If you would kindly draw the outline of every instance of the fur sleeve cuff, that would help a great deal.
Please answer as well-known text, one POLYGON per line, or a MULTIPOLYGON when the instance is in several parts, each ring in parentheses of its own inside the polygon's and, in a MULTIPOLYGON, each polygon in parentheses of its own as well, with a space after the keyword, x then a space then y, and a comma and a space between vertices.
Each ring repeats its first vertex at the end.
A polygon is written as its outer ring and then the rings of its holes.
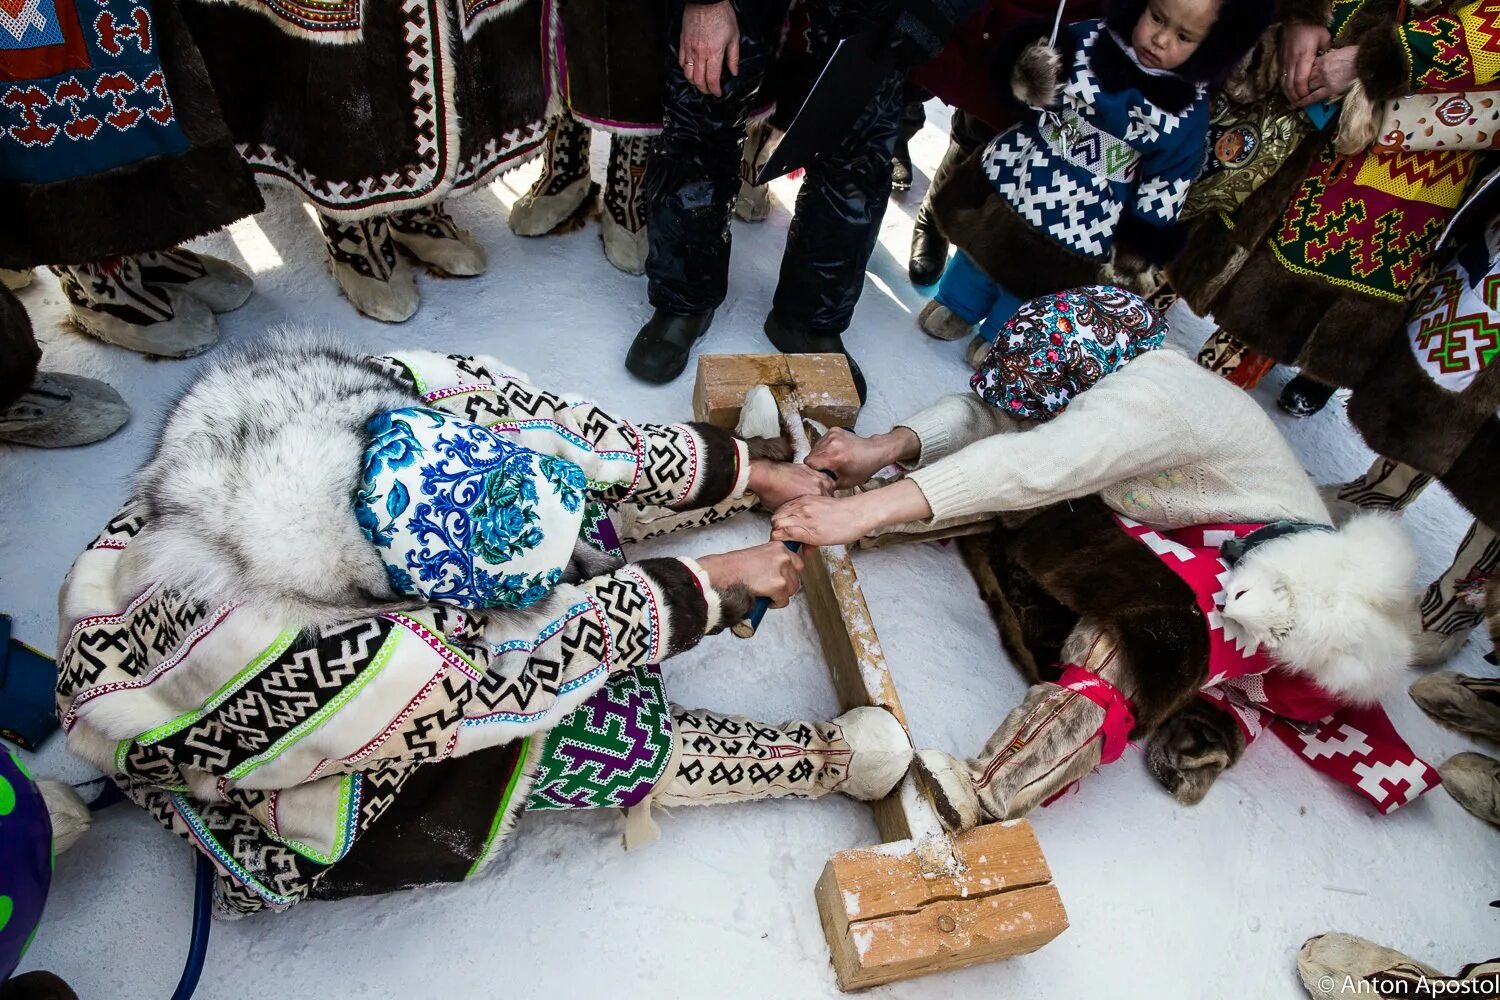
POLYGON ((1121 215, 1115 238, 1117 251, 1134 255, 1155 266, 1164 266, 1180 253, 1186 243, 1187 227, 1178 223, 1160 225, 1147 222, 1128 210, 1121 215))
POLYGON ((650 599, 644 613, 655 621, 641 624, 652 630, 653 655, 645 662, 658 661, 695 647, 710 628, 710 615, 722 616, 722 601, 715 595, 711 605, 712 587, 707 585, 707 577, 695 561, 661 557, 629 564, 623 571, 632 574, 644 583, 650 599))
POLYGON ((1325 27, 1329 26, 1331 19, 1331 5, 1329 0, 1280 0, 1277 6, 1277 20, 1283 24, 1300 24, 1317 25, 1325 27))
MULTIPOLYGON (((1369 98, 1379 105, 1421 88, 1420 82, 1411 79, 1412 71, 1393 13, 1387 9, 1382 15, 1366 16, 1366 9, 1362 9, 1353 19, 1340 39, 1341 44, 1354 44, 1359 46, 1356 62, 1357 75, 1369 98)), ((1369 3, 1366 8, 1383 8, 1381 3, 1369 3)))
POLYGON ((727 431, 706 423, 693 422, 682 426, 692 436, 697 447, 697 476, 689 491, 673 507, 677 509, 709 507, 742 494, 744 483, 748 482, 749 461, 745 445, 727 431))

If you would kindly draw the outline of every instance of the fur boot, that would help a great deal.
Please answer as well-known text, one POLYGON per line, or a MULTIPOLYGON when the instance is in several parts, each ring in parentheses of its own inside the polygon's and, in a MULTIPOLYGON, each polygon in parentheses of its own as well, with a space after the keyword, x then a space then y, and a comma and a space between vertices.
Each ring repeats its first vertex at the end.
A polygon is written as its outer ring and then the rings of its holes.
POLYGON ((544 143, 541 174, 529 190, 512 207, 508 220, 512 231, 521 236, 541 236, 576 225, 576 217, 590 208, 597 190, 590 177, 589 153, 591 128, 564 113, 550 124, 544 143))
POLYGON ((1449 671, 1442 671, 1419 678, 1408 690, 1412 700, 1430 717, 1441 725, 1464 734, 1500 743, 1500 679, 1468 676, 1449 671))
POLYGON ((629 274, 644 274, 648 248, 645 181, 645 174, 652 140, 644 136, 629 137, 616 135, 611 137, 609 162, 602 200, 601 230, 605 256, 613 266, 629 274))
POLYGON ((69 302, 69 320, 73 325, 100 340, 149 355, 178 358, 196 355, 212 346, 218 339, 218 330, 212 310, 195 296, 178 288, 147 283, 135 257, 120 257, 91 264, 52 268, 69 302))
POLYGON ((142 280, 149 285, 178 288, 204 303, 215 313, 231 312, 243 305, 252 292, 253 280, 248 274, 224 260, 178 248, 138 255, 135 259, 141 271, 142 280))
POLYGON ((974 334, 974 327, 934 298, 924 306, 918 315, 918 326, 923 332, 936 339, 944 341, 955 341, 974 334))
POLYGON ((763 221, 770 216, 772 202, 769 184, 757 185, 754 180, 776 148, 782 134, 764 120, 752 124, 748 127, 740 164, 741 186, 736 198, 734 213, 742 221, 755 223, 763 221))
POLYGON ((1063 82, 1063 60, 1060 52, 1043 41, 1037 41, 1027 46, 1017 59, 1011 73, 1011 90, 1017 100, 1029 107, 1043 109, 1055 106, 1058 102, 1063 82))
POLYGON ((789 796, 815 798, 834 790, 862 800, 878 800, 891 792, 907 771, 913 754, 908 735, 896 718, 884 709, 864 707, 851 710, 829 722, 790 722, 771 727, 740 716, 729 716, 703 710, 686 710, 673 706, 674 738, 678 744, 673 775, 655 790, 652 801, 661 806, 718 804, 789 796))
POLYGON ((0 284, 10 291, 17 291, 31 284, 33 277, 33 271, 29 269, 22 270, 0 269, 0 284))
POLYGON ((1307 940, 1298 952, 1297 965, 1299 975, 1310 996, 1317 1000, 1335 1000, 1346 997, 1377 997, 1417 996, 1422 981, 1441 978, 1440 972, 1401 953, 1353 935, 1336 933, 1316 936, 1307 940), (1382 993, 1371 980, 1403 983, 1402 989, 1389 993, 1382 993))
POLYGON ((1438 766, 1444 788, 1454 800, 1474 816, 1496 826, 1500 826, 1500 760, 1476 752, 1463 752, 1453 756, 1438 766))
POLYGON ((387 216, 376 216, 353 222, 340 222, 320 213, 319 217, 331 271, 340 289, 361 314, 382 322, 399 323, 413 316, 421 303, 413 270, 405 258, 397 251, 387 216))
POLYGON ((1244 735, 1228 714, 1202 700, 1195 699, 1179 713, 1166 721, 1151 735, 1146 751, 1148 768, 1161 785, 1183 805, 1194 805, 1201 801, 1219 775, 1238 762, 1245 750, 1244 735))
POLYGON ((403 250, 438 276, 465 277, 483 274, 487 266, 487 253, 470 232, 459 226, 447 212, 442 202, 437 202, 423 208, 394 214, 388 217, 391 239, 403 250))
POLYGON ((1476 519, 1462 539, 1449 567, 1427 587, 1420 601, 1421 631, 1418 637, 1417 664, 1433 667, 1446 662, 1462 648, 1475 628, 1482 622, 1488 594, 1498 589, 1490 584, 1500 569, 1500 535, 1476 519))
POLYGON ((38 372, 30 387, 13 403, 0 409, 0 442, 36 447, 53 448, 80 446, 108 438, 128 422, 129 407, 116 390, 100 381, 75 375, 43 371, 38 372))

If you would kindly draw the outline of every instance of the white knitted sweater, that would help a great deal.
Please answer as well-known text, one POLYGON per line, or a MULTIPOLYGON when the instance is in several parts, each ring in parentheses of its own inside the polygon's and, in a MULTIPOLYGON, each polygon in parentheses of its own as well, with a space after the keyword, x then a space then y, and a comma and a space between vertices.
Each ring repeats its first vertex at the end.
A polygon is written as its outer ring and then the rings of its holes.
POLYGON ((1153 526, 1172 527, 1221 522, 1263 522, 1290 519, 1330 523, 1329 513, 1309 477, 1274 424, 1248 394, 1172 349, 1164 348, 1139 357, 1075 398, 1061 415, 1046 423, 1019 422, 971 394, 949 396, 901 424, 916 433, 921 443, 921 467, 910 474, 928 500, 935 520, 986 512, 1030 509, 1096 493, 1115 511, 1153 526))

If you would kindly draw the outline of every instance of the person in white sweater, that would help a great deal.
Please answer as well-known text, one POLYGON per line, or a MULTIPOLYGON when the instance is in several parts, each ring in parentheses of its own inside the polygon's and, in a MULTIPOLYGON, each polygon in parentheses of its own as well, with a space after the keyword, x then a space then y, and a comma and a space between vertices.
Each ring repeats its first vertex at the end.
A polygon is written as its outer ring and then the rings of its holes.
POLYGON ((974 394, 948 396, 885 433, 865 436, 835 429, 819 441, 805 461, 838 477, 839 489, 858 487, 892 462, 911 470, 893 485, 843 496, 800 497, 775 513, 773 538, 815 545, 845 544, 899 524, 918 531, 990 513, 998 518, 994 533, 965 552, 995 613, 1012 660, 1035 684, 978 755, 966 763, 929 750, 915 764, 950 828, 1021 816, 1116 754, 1125 738, 1153 737, 1149 760, 1158 778, 1183 802, 1195 802, 1244 749, 1247 734, 1231 713, 1196 696, 1217 682, 1222 620, 1238 615, 1266 662, 1235 668, 1249 674, 1275 664, 1310 678, 1342 704, 1366 703, 1408 665, 1404 626, 1414 557, 1398 528, 1383 520, 1336 532, 1318 491, 1281 435, 1253 399, 1161 342, 1166 322, 1144 302, 1118 289, 1090 287, 1026 303, 973 380, 974 394), (1165 557, 1180 529, 1223 528, 1203 553, 1222 585, 1217 538, 1273 526, 1245 546, 1280 537, 1228 578, 1235 596, 1195 594, 1184 572, 1165 557), (1296 616, 1291 599, 1319 598, 1320 614, 1296 616), (1364 636, 1329 629, 1334 620, 1368 622, 1364 636))

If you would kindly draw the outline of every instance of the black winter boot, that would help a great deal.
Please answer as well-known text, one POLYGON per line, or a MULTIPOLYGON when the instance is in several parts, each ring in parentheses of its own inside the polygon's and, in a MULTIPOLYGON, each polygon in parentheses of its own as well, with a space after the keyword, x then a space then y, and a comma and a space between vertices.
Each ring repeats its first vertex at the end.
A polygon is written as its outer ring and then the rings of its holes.
POLYGON ((841 335, 816 333, 799 325, 781 320, 773 310, 766 318, 764 330, 773 345, 784 354, 802 354, 839 353, 846 357, 861 405, 866 401, 867 386, 862 371, 843 343, 841 335))
POLYGON ((1294 417, 1301 418, 1317 414, 1324 408, 1335 392, 1335 388, 1319 382, 1303 374, 1299 374, 1285 385, 1278 399, 1278 406, 1285 412, 1294 417))
POLYGON ((918 211, 914 222, 909 265, 909 276, 913 284, 920 286, 932 285, 940 279, 948 259, 949 244, 932 217, 925 201, 918 211))
POLYGON ((639 331, 628 352, 625 364, 628 371, 645 381, 661 384, 675 380, 686 367, 693 344, 706 333, 714 317, 714 311, 689 315, 678 315, 657 309, 651 318, 639 331))

